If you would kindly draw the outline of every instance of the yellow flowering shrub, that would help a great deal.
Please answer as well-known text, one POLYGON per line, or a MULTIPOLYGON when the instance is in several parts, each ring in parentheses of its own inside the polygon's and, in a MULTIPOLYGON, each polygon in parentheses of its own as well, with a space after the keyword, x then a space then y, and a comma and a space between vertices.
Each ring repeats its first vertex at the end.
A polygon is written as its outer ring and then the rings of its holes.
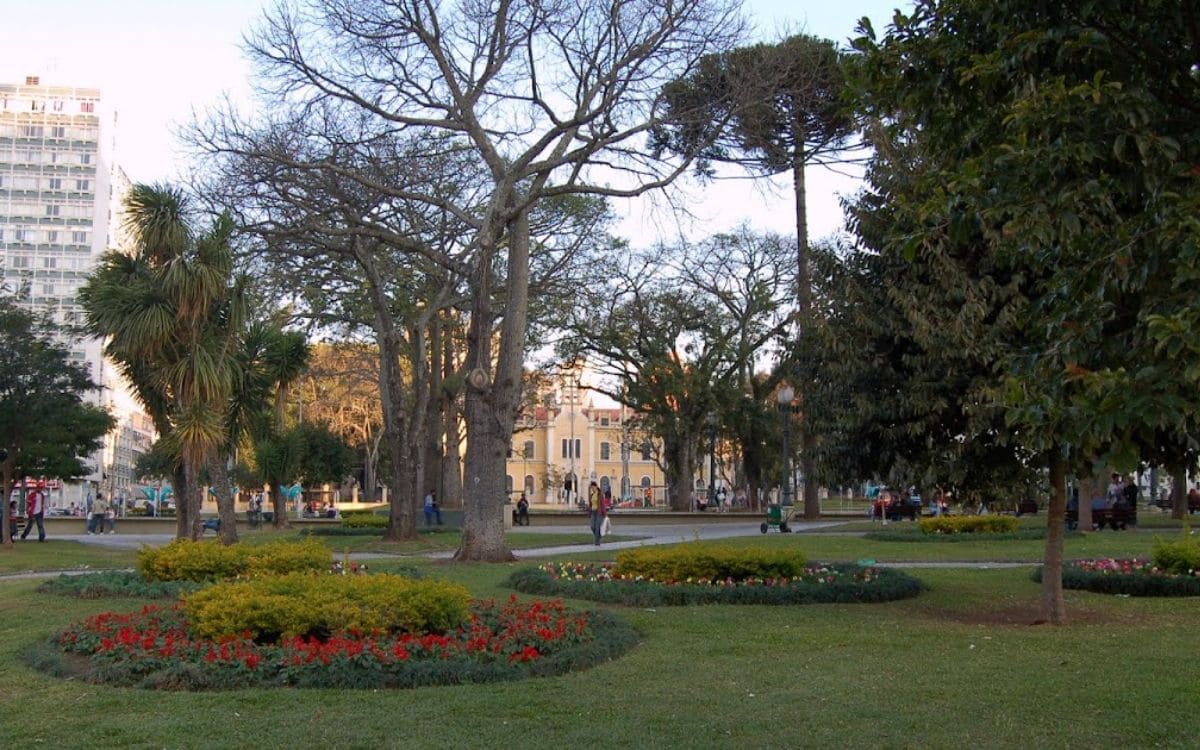
POLYGON ((213 638, 250 632, 255 640, 270 641, 293 636, 326 635, 339 631, 353 631, 361 633, 443 633, 468 621, 471 596, 465 586, 445 581, 415 580, 396 575, 346 576, 293 573, 287 575, 218 583, 184 597, 184 605, 193 633, 197 636, 213 638))
POLYGON ((168 581, 172 580, 207 581, 223 580, 246 575, 272 575, 304 570, 311 571, 328 571, 332 561, 331 551, 318 541, 309 539, 301 542, 274 542, 257 547, 240 544, 226 546, 215 540, 205 541, 175 540, 160 548, 143 547, 137 554, 137 572, 147 580, 168 581))
POLYGON ((1011 516, 984 515, 980 516, 943 516, 920 519, 920 528, 924 534, 994 534, 1015 533, 1020 525, 1018 519, 1011 516))

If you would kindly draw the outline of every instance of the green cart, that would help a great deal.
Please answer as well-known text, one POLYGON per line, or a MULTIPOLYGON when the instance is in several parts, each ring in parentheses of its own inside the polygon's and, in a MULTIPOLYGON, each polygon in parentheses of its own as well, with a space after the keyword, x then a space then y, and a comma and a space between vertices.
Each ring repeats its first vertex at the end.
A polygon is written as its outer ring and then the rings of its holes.
POLYGON ((790 533, 791 530, 788 525, 793 510, 793 506, 789 505, 784 506, 776 503, 769 503, 767 509, 767 520, 760 525, 760 530, 762 534, 766 534, 770 528, 776 528, 782 533, 790 533))

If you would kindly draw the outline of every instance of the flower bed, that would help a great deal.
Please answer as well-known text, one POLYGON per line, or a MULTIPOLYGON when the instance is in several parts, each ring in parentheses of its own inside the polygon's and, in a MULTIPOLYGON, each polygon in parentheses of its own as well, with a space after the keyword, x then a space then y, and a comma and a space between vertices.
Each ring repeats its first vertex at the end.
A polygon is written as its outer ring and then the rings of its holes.
POLYGON ((29 659, 50 672, 65 673, 99 683, 159 689, 217 689, 265 687, 381 688, 487 682, 553 675, 588 667, 622 654, 638 641, 634 630, 607 613, 567 611, 561 602, 519 602, 512 596, 507 602, 473 600, 467 623, 443 633, 365 634, 341 631, 322 638, 298 636, 260 644, 245 634, 214 639, 196 636, 181 605, 162 607, 150 605, 130 614, 102 613, 70 626, 51 641, 58 659, 41 653, 29 659), (63 653, 86 657, 86 666, 70 670, 63 653))
POLYGON ((655 606, 713 604, 796 604, 888 601, 915 596, 926 588, 920 581, 899 570, 849 565, 810 565, 798 577, 723 579, 696 578, 657 580, 641 576, 622 576, 609 564, 579 564, 567 562, 550 564, 515 571, 507 581, 507 585, 524 593, 561 596, 634 606, 655 606))
MULTIPOLYGON (((1200 570, 1191 570, 1180 573, 1166 569, 1145 558, 1123 559, 1078 560, 1065 563, 1063 569, 1063 588, 1092 591, 1098 593, 1151 597, 1178 596, 1200 596, 1200 570)), ((1033 572, 1033 579, 1039 583, 1042 578, 1042 567, 1033 572)))

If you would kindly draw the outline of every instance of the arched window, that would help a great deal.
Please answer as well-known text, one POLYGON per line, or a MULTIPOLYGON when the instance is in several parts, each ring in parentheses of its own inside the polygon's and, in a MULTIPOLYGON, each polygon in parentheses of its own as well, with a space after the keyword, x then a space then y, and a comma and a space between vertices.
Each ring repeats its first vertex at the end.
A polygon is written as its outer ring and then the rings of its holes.
POLYGON ((532 460, 535 456, 535 444, 533 440, 524 441, 523 450, 523 458, 526 460, 532 460))
POLYGON ((534 496, 535 483, 535 479, 533 475, 526 474, 524 478, 524 491, 528 499, 532 500, 534 496))
POLYGON ((511 475, 506 475, 506 488, 507 494, 511 496, 512 494, 515 483, 514 477, 511 475))
POLYGON ((599 486, 602 494, 609 493, 611 492, 611 482, 610 478, 606 475, 600 477, 599 482, 599 486))

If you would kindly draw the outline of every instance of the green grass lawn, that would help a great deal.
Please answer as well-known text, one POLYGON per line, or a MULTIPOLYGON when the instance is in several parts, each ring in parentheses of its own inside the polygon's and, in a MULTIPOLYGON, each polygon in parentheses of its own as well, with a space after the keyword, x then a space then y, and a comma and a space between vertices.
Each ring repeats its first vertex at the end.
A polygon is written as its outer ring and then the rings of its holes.
POLYGON ((51 538, 42 543, 28 541, 17 542, 11 551, 0 549, 0 574, 11 574, 31 571, 128 568, 134 564, 135 552, 128 550, 108 549, 93 545, 51 538))
MULTIPOLYGON (((138 600, 79 601, 34 593, 35 581, 0 581, 0 697, 22 715, 42 717, 19 728, 22 745, 51 747, 190 748, 240 747, 437 748, 551 747, 712 748, 808 747, 863 748, 1192 747, 1200 694, 1196 689, 1196 599, 1137 599, 1067 592, 1071 624, 1061 627, 1031 626, 1040 590, 1026 569, 913 570, 931 589, 916 599, 886 604, 753 607, 615 608, 643 633, 643 643, 624 658, 588 671, 556 678, 486 686, 445 687, 393 692, 266 690, 184 694, 91 686, 52 678, 30 670, 18 657, 22 647, 91 612, 135 609, 138 600)), ((842 559, 887 558, 892 546, 930 555, 950 547, 961 557, 971 545, 876 543, 842 537, 773 535, 722 542, 773 546, 798 544, 815 559, 842 549, 842 559)), ((428 575, 460 580, 478 596, 508 596, 499 584, 516 565, 467 565, 407 560, 428 575)), ((1099 535, 1102 544, 1149 545, 1150 534, 1099 535)), ((605 557, 604 550, 574 557, 605 557)))

